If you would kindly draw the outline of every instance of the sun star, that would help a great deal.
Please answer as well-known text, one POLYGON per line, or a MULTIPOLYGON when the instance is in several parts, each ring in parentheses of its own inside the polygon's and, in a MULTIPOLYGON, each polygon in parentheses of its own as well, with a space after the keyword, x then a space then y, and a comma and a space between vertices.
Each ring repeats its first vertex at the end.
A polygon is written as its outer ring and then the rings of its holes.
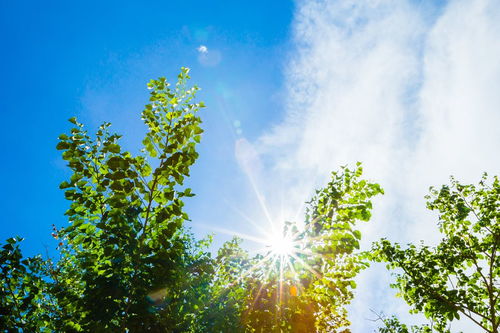
POLYGON ((293 239, 289 236, 281 232, 277 232, 270 236, 269 245, 270 251, 274 254, 280 256, 287 257, 293 254, 294 250, 294 244, 293 239))

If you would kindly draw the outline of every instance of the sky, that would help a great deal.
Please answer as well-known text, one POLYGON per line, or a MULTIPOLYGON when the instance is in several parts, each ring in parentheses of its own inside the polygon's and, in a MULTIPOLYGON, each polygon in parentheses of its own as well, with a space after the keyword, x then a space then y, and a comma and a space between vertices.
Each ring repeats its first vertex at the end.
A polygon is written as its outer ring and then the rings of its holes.
POLYGON ((182 66, 191 68, 192 83, 201 87, 200 98, 209 106, 202 113, 206 133, 199 148, 201 156, 193 171, 192 185, 198 195, 192 204, 192 210, 208 210, 213 204, 238 192, 237 185, 245 181, 234 158, 234 141, 241 135, 255 140, 261 133, 263 128, 277 122, 283 112, 281 102, 284 62, 287 52, 294 4, 287 2, 272 4, 257 0, 250 4, 222 1, 209 4, 205 1, 153 1, 148 3, 131 1, 78 2, 1 2, 0 19, 1 43, 0 64, 2 73, 0 106, 3 118, 0 134, 4 147, 1 168, 4 184, 1 194, 3 217, 1 236, 22 235, 37 253, 50 238, 50 226, 66 224, 63 214, 68 205, 57 185, 69 175, 56 147, 58 135, 72 128, 66 119, 76 115, 91 131, 104 121, 110 121, 115 131, 124 135, 122 142, 128 149, 138 151, 144 129, 140 114, 149 96, 145 85, 150 79, 164 76, 173 81, 182 66), (225 187, 220 199, 210 194, 221 185, 225 187), (235 182, 231 178, 242 178, 235 182))
MULTIPOLYGON (((26 238, 26 253, 37 253, 53 246, 50 239, 50 224, 65 225, 64 211, 68 205, 57 185, 69 174, 55 147, 58 135, 71 127, 65 120, 75 115, 91 129, 109 120, 127 148, 137 152, 144 129, 138 116, 147 99, 146 81, 161 76, 173 79, 181 66, 191 67, 192 82, 202 87, 199 96, 209 106, 202 111, 205 131, 189 184, 197 195, 185 206, 192 220, 189 224, 197 236, 215 232, 215 246, 237 234, 262 237, 255 223, 265 228, 268 213, 273 220, 299 220, 304 201, 342 165, 363 161, 366 177, 383 185, 386 195, 375 200, 373 220, 362 226, 364 248, 382 236, 402 243, 424 240, 431 245, 439 240, 434 213, 426 211, 424 197, 430 185, 441 186, 453 175, 462 182, 477 183, 483 171, 500 175, 500 61, 500 2, 493 0, 410 1, 405 0, 283 1, 208 1, 91 2, 1 2, 0 7, 1 72, 0 93, 1 126, 3 190, 0 194, 2 217, 1 239, 17 234, 26 238)), ((353 332, 370 332, 377 325, 370 310, 398 315, 412 322, 421 320, 407 315, 408 307, 387 287, 392 279, 383 267, 375 265, 361 274, 351 314, 353 332)), ((453 331, 472 329, 462 322, 453 326, 453 331)), ((249 241, 244 244, 250 249, 256 245, 249 241)))

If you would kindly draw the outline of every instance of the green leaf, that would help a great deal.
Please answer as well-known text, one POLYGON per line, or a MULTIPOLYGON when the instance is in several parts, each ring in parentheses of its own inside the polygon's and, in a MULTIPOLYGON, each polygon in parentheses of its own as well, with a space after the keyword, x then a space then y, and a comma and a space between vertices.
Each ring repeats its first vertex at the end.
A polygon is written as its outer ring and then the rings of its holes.
POLYGON ((56 149, 59 150, 65 150, 70 148, 70 144, 66 142, 62 141, 61 141, 57 144, 56 149))

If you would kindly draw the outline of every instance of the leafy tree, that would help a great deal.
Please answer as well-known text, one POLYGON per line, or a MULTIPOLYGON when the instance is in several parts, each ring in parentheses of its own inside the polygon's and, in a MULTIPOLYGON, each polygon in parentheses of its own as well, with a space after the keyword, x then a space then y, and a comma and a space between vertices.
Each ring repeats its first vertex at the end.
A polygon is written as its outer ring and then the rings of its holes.
POLYGON ((245 307, 245 300, 247 296, 247 290, 242 278, 251 267, 253 260, 249 256, 247 252, 240 247, 242 240, 238 238, 235 238, 230 241, 225 243, 218 251, 217 255, 214 261, 214 275, 209 288, 209 292, 205 295, 204 302, 207 305, 201 310, 200 317, 204 319, 199 329, 194 330, 194 332, 244 332, 245 328, 241 317, 245 307))
POLYGON ((251 332, 348 332, 349 323, 345 307, 353 298, 352 291, 355 287, 354 277, 368 265, 364 257, 358 252, 361 233, 354 228, 358 221, 367 221, 371 218, 372 197, 383 192, 379 185, 362 179, 362 168, 359 163, 354 171, 344 167, 338 172, 333 172, 331 180, 325 188, 318 190, 306 207, 305 223, 301 226, 290 222, 285 226, 284 237, 289 237, 290 249, 285 253, 273 252, 272 248, 267 255, 254 258, 251 267, 255 268, 246 280, 246 287, 249 291, 243 319, 247 330, 251 332))
POLYGON ((192 196, 191 189, 183 187, 184 178, 189 176, 189 169, 199 155, 194 148, 200 140, 200 119, 197 113, 203 104, 194 102, 197 87, 187 88, 188 69, 183 68, 174 88, 163 78, 149 82, 150 100, 141 115, 147 127, 141 153, 137 157, 123 150, 118 141, 120 136, 109 132, 109 122, 101 125, 93 138, 75 118, 69 119, 74 126, 68 134, 62 134, 57 146, 72 171, 71 178, 60 185, 71 204, 66 213, 71 225, 55 231, 53 235, 60 240, 60 260, 43 260, 39 257, 23 259, 16 239, 9 239, 1 252, 2 283, 1 304, 2 311, 1 328, 11 332, 23 331, 98 332, 189 331, 200 320, 197 315, 203 296, 208 292, 214 269, 213 260, 207 250, 210 239, 196 241, 182 224, 189 217, 183 210, 183 199, 192 196))
POLYGON ((57 265, 57 273, 52 290, 60 307, 59 326, 60 330, 107 331, 124 331, 139 332, 151 330, 187 331, 193 324, 199 299, 205 293, 212 271, 212 263, 204 248, 206 242, 196 243, 183 227, 183 222, 189 218, 183 210, 183 198, 192 196, 191 189, 182 187, 185 177, 189 176, 189 169, 198 156, 194 146, 200 141, 201 121, 197 113, 204 104, 192 102, 198 87, 187 88, 188 69, 183 68, 174 88, 163 78, 149 82, 150 100, 141 115, 148 129, 144 139, 142 153, 137 156, 123 150, 118 143, 120 136, 109 132, 109 124, 103 124, 92 139, 83 126, 72 117, 71 121, 75 126, 69 135, 61 134, 58 146, 73 173, 69 180, 60 185, 71 205, 66 213, 71 225, 58 231, 58 236, 64 243, 61 249, 62 258, 57 265))
POLYGON ((463 185, 452 178, 451 185, 445 185, 439 190, 431 188, 427 205, 429 209, 439 211, 439 229, 444 237, 436 247, 422 245, 418 246, 411 244, 405 249, 384 239, 374 245, 375 260, 387 262, 390 269, 398 268, 402 270, 393 286, 400 290, 400 294, 415 312, 422 312, 436 323, 436 329, 441 332, 446 330, 446 323, 464 316, 486 332, 498 333, 500 322, 500 258, 499 254, 500 240, 500 182, 496 176, 490 184, 485 173, 478 185, 463 185))
POLYGON ((18 237, 14 237, 8 239, 1 249, 0 254, 1 283, 0 288, 0 329, 9 329, 10 332, 14 328, 27 332, 41 332, 50 331, 51 321, 50 311, 46 311, 49 304, 44 292, 47 288, 47 283, 43 280, 44 263, 40 256, 29 258, 23 258, 20 248, 20 243, 22 239, 18 237))

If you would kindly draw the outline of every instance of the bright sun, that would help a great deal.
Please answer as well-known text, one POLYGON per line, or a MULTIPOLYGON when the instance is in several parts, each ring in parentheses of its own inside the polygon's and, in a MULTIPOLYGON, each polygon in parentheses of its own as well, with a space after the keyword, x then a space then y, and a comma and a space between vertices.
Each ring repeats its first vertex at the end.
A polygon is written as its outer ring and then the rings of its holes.
POLYGON ((273 254, 280 256, 290 256, 294 251, 294 243, 291 237, 280 232, 276 232, 270 237, 269 244, 270 249, 273 254))

